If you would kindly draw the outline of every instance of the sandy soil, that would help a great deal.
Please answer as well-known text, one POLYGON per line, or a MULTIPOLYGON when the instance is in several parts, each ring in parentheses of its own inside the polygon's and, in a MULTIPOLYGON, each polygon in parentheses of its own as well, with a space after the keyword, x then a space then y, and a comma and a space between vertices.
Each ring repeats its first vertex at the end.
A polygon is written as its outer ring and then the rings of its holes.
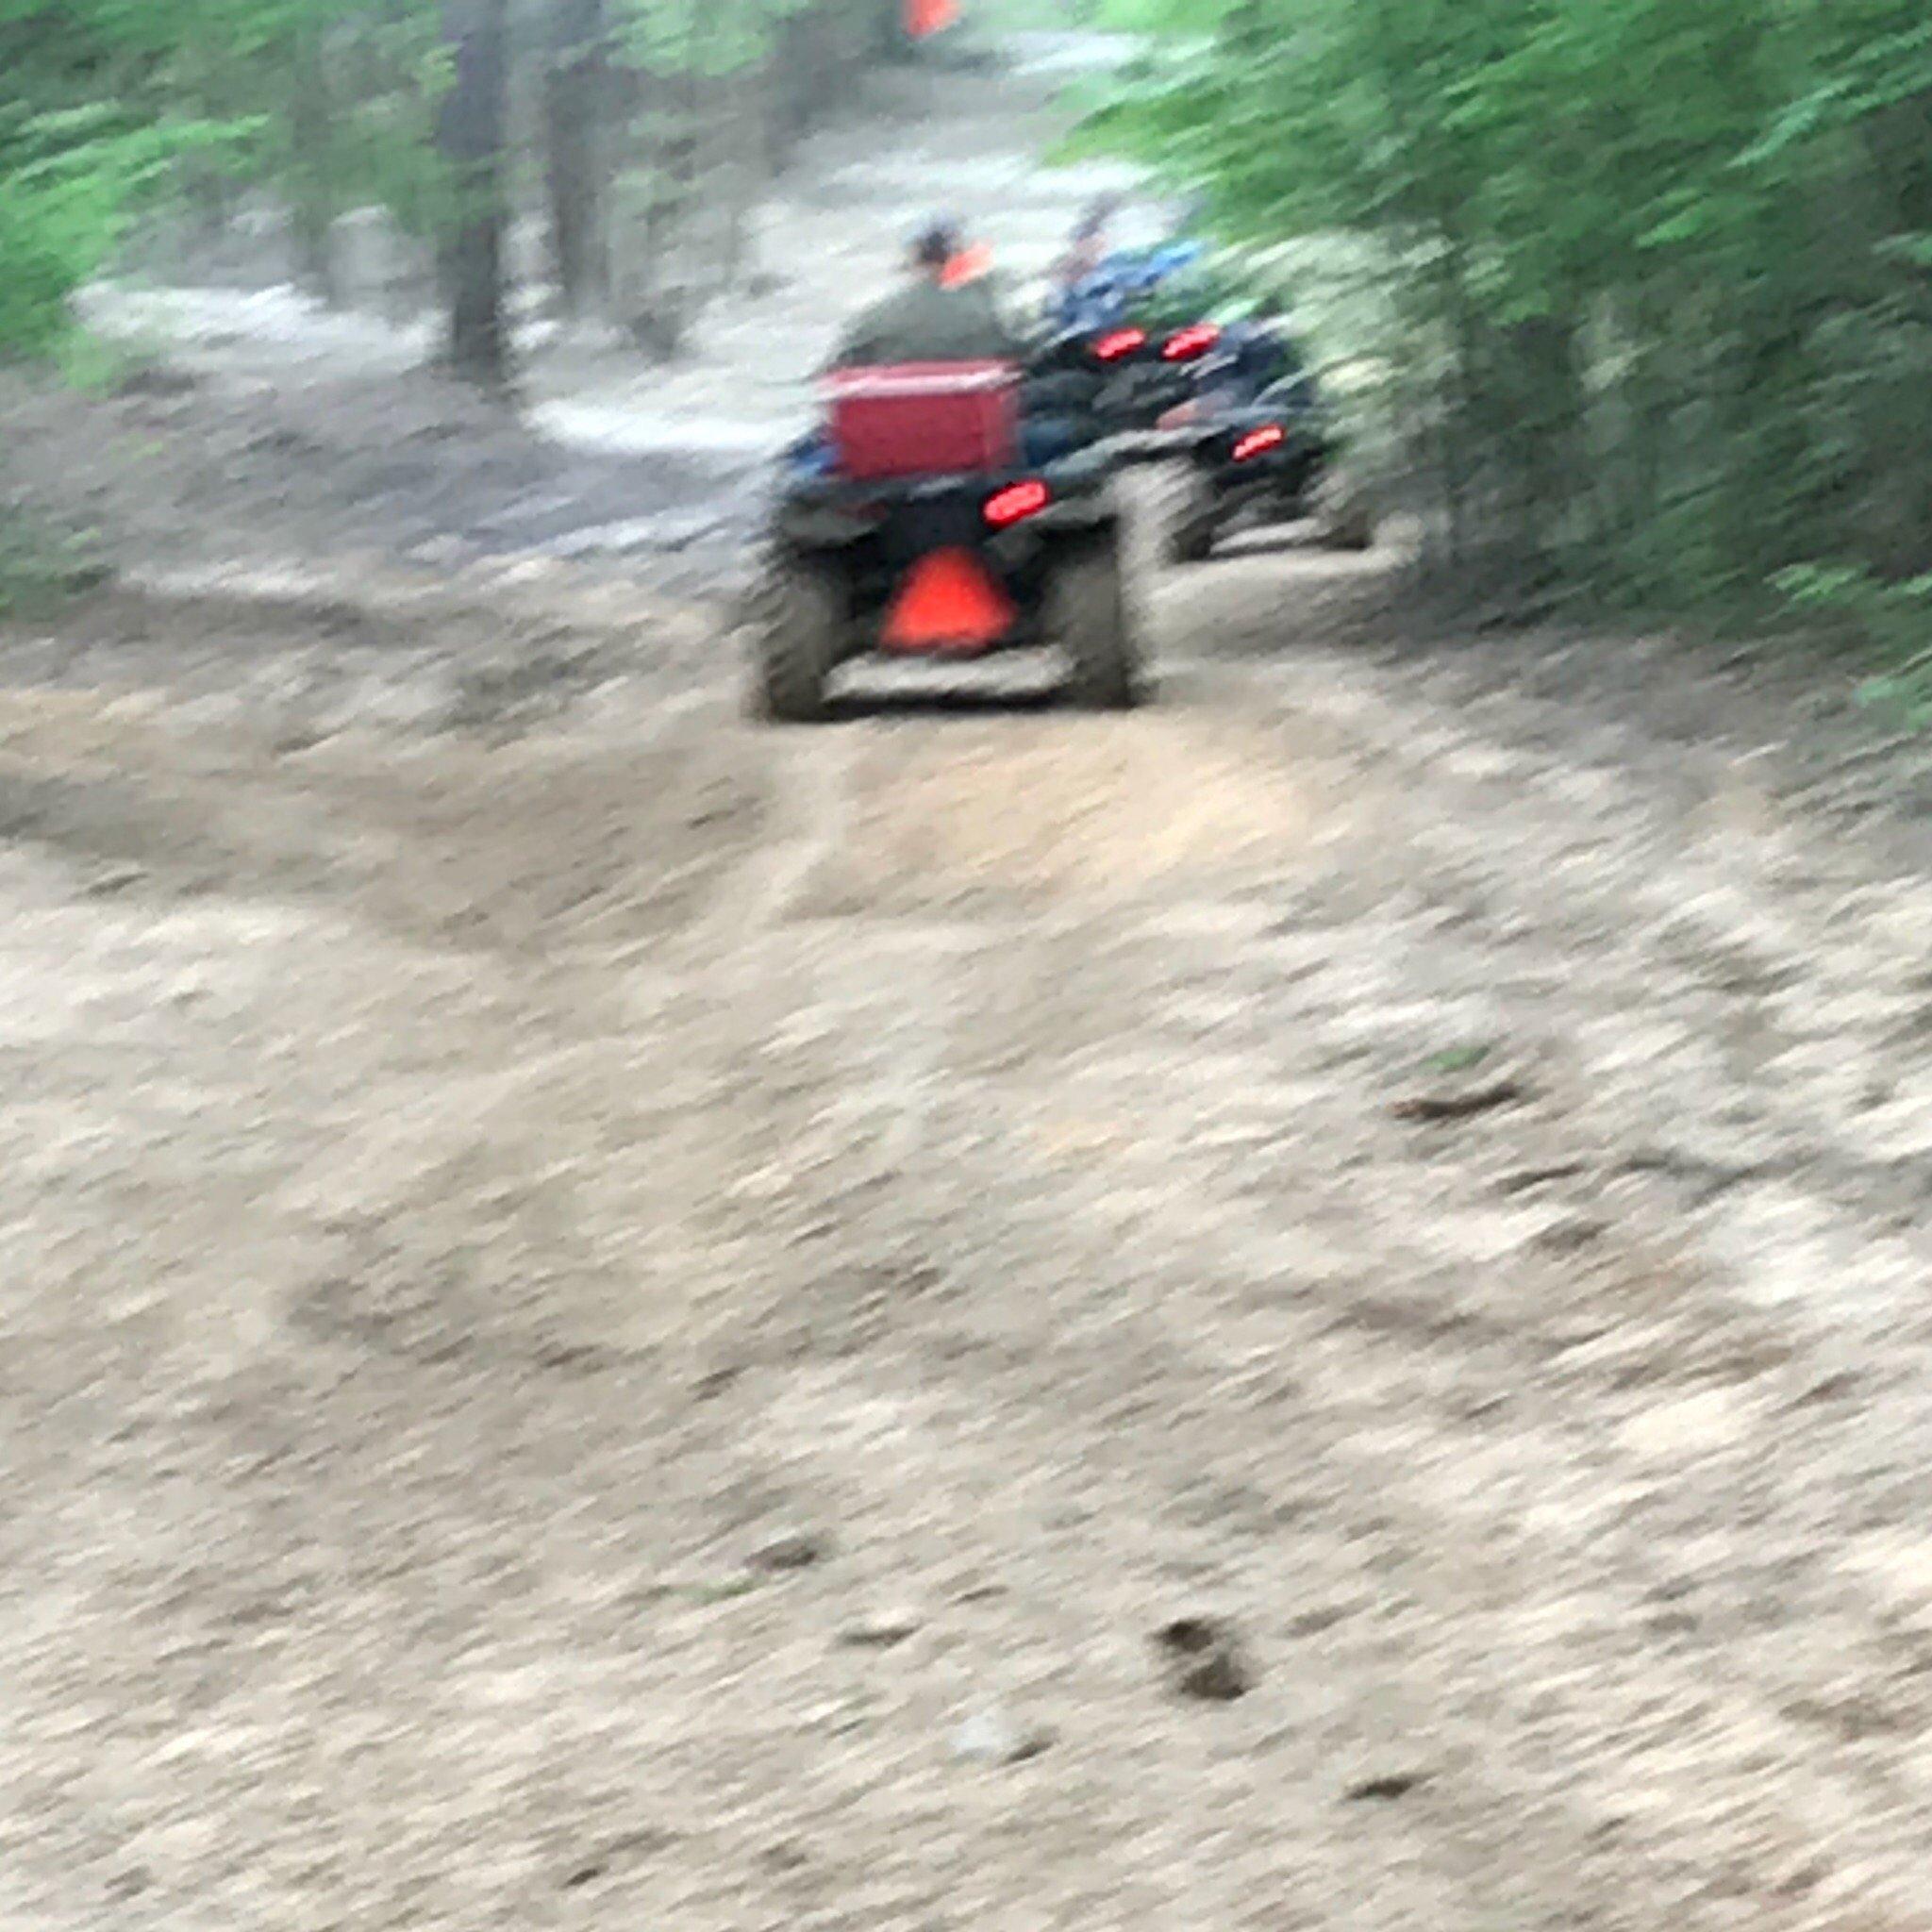
POLYGON ((392 639, 251 616, 252 679, 223 679, 209 621, 108 604, 62 632, 85 670, 61 679, 25 633, 0 658, 0 1029, 4 1029, 0 1906, 21 1925, 1336 1926, 1917 1926, 1931 1827, 1932 1543, 1923 1526, 1927 1351, 1925 879, 1883 875, 1726 753, 1697 784, 1550 722, 1531 692, 1444 707, 1439 658, 1378 662, 1374 565, 1239 558, 1158 591, 1164 702, 1134 720, 875 704, 816 734, 758 733, 701 627, 619 629, 552 587, 548 659, 510 611, 423 609, 392 639), (1234 1632, 1233 1700, 1186 1696, 1157 1635, 1190 1617, 1234 1632))
POLYGON ((1925 1932, 1932 1839, 1932 1533, 1928 1527, 1932 869, 1915 838, 1912 757, 1879 749, 1819 682, 1666 638, 1428 638, 1395 608, 1388 564, 1262 546, 1147 588, 1160 703, 1131 719, 859 692, 828 728, 773 734, 743 722, 734 648, 708 612, 567 563, 424 585, 335 532, 355 596, 116 595, 0 638, 0 1923, 27 1928, 961 1928, 1925 1932))

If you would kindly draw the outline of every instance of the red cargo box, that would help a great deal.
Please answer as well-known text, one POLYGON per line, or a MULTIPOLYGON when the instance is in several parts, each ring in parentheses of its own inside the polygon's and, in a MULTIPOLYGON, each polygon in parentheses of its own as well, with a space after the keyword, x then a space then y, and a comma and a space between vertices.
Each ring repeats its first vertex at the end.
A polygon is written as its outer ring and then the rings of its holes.
POLYGON ((958 473, 1006 470, 1015 465, 1018 444, 1018 371, 1005 363, 898 364, 836 373, 826 378, 830 437, 839 472, 849 478, 868 481, 958 473))

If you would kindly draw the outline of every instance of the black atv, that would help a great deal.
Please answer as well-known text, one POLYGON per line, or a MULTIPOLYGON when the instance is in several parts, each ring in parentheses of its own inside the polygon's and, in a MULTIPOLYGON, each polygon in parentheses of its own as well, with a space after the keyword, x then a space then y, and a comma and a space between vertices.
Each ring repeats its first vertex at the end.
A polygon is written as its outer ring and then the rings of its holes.
POLYGON ((1162 328, 1137 320, 1124 320, 1096 327, 1067 327, 1056 332, 1033 361, 1028 387, 1076 397, 1097 434, 1114 441, 1117 454, 1130 456, 1165 415, 1196 394, 1196 364, 1212 350, 1220 332, 1210 324, 1198 321, 1162 328))
POLYGON ((1258 387, 1246 380, 1232 358, 1216 356, 1201 365, 1195 396, 1164 418, 1158 437, 1166 454, 1181 459, 1175 500, 1165 518, 1165 551, 1171 562, 1191 563, 1208 559, 1221 537, 1241 524, 1281 524, 1314 519, 1325 545, 1338 550, 1367 551, 1374 542, 1374 518, 1366 499, 1347 482, 1342 467, 1343 443, 1309 375, 1298 368, 1258 387))
POLYGON ((1115 464, 1104 445, 1075 443, 1063 454, 1027 461, 1017 376, 992 364, 866 370, 833 378, 824 459, 815 471, 790 465, 780 488, 749 613, 761 712, 776 722, 813 722, 826 716, 828 681, 839 667, 865 657, 973 661, 1020 648, 1058 647, 1068 658, 1071 698, 1091 708, 1127 708, 1140 699, 1140 662, 1124 579, 1122 514, 1113 490, 1115 464))

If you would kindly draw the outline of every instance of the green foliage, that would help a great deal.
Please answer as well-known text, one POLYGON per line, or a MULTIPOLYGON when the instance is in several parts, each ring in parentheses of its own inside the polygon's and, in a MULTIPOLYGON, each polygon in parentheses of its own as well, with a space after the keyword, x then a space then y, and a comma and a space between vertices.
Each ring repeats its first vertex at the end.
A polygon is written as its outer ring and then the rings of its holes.
MULTIPOLYGON (((1131 0, 1156 48, 1135 72, 1088 102, 1080 146, 1129 152, 1208 192, 1223 235, 1253 248, 1348 234, 1374 273, 1374 301, 1327 300, 1320 254, 1302 263, 1297 304, 1357 329, 1380 316, 1381 412, 1402 426, 1443 564, 1486 597, 1503 577, 1677 603, 1750 597, 1779 572, 1824 558, 1887 585, 1917 580, 1932 564, 1932 22, 1918 0, 1131 0)), ((1331 353, 1359 358, 1365 343, 1330 339, 1331 353)))
POLYGON ((1858 565, 1794 565, 1777 574, 1776 587, 1796 609, 1849 631, 1857 642, 1884 668, 1858 688, 1861 702, 1903 713, 1916 728, 1932 723, 1932 572, 1893 584, 1880 581, 1858 565))
POLYGON ((693 74, 706 78, 722 78, 771 59, 784 21, 807 10, 812 0, 621 0, 618 42, 624 58, 642 71, 661 76, 693 74))
POLYGON ((0 619, 36 617, 103 580, 105 569, 91 541, 77 536, 48 530, 24 514, 0 505, 0 619))
POLYGON ((244 137, 248 129, 190 111, 167 84, 166 65, 187 23, 200 17, 188 6, 131 0, 75 0, 58 9, 26 0, 0 0, 0 357, 44 357, 58 350, 67 331, 70 297, 113 255, 134 209, 184 154, 216 152, 244 137))
POLYGON ((205 124, 175 122, 130 127, 114 108, 73 108, 33 113, 0 110, 0 355, 42 357, 57 349, 68 326, 68 303, 74 291, 101 268, 122 238, 129 211, 181 153, 227 140, 229 132, 205 124))
POLYGON ((59 341, 54 359, 64 385, 82 393, 95 396, 112 394, 151 362, 151 358, 130 342, 115 341, 77 327, 69 330, 59 341))
MULTIPOLYGON (((418 241, 441 245, 474 223, 479 196, 493 207, 531 176, 520 168, 460 168, 450 158, 458 124, 494 142, 499 117, 486 100, 480 120, 452 111, 459 42, 492 8, 473 14, 447 0, 0 0, 0 357, 58 357, 68 335, 73 294, 111 261, 134 214, 163 191, 214 234, 233 211, 240 188, 263 189, 291 217, 299 274, 314 293, 336 296, 333 223, 345 210, 379 203, 418 241)), ((505 0, 510 48, 533 87, 556 146, 558 74, 574 73, 581 86, 566 113, 600 177, 576 182, 577 226, 595 225, 599 198, 641 136, 653 160, 673 147, 680 178, 713 165, 746 173, 766 154, 772 126, 788 139, 831 97, 854 59, 875 58, 890 40, 886 0, 505 0), (575 58, 562 58, 558 31, 578 35, 575 58), (631 70, 617 88, 601 78, 614 66, 631 70)), ((545 186, 560 197, 565 171, 553 168, 545 186)), ((598 246, 578 241, 579 273, 598 246)))

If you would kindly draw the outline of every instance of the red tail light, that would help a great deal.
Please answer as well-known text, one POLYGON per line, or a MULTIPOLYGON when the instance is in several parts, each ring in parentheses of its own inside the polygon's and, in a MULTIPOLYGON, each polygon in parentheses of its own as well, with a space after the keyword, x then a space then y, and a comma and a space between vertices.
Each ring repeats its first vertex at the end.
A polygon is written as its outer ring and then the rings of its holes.
POLYGON ((1281 446, 1285 441, 1285 430, 1280 425, 1267 425, 1245 433, 1236 440, 1231 452, 1232 460, 1244 461, 1281 446))
POLYGON ((1117 360, 1132 355, 1146 345, 1147 332, 1136 327, 1123 327, 1109 332, 1098 338, 1093 344, 1093 354, 1102 361, 1117 360))
POLYGON ((1029 479, 1008 486, 987 500, 983 511, 987 525, 995 529, 1005 528, 1037 514, 1047 508, 1052 499, 1049 488, 1042 480, 1029 479))
POLYGON ((1183 361, 1194 359, 1210 350, 1219 341, 1222 332, 1218 325, 1204 322, 1180 329, 1167 339, 1161 350, 1163 359, 1170 361, 1183 361))

